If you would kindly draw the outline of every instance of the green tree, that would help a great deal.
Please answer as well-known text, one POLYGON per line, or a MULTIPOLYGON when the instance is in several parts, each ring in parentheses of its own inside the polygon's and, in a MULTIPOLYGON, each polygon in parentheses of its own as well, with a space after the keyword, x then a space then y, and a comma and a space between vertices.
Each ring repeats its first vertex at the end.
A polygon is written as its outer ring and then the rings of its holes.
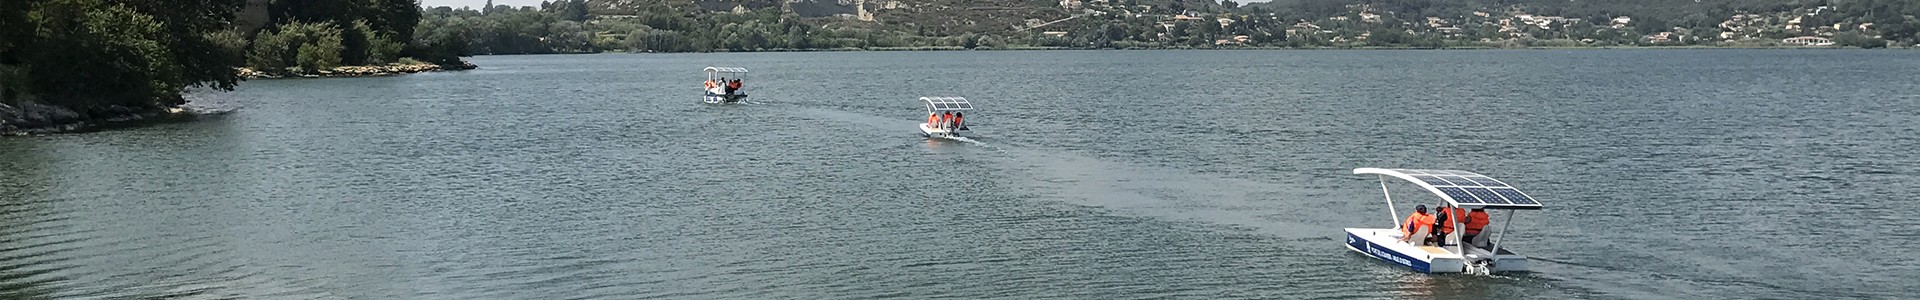
POLYGON ((1189 22, 1175 22, 1171 29, 1169 30, 1168 35, 1174 42, 1183 42, 1187 40, 1192 26, 1189 22))
POLYGON ((341 48, 338 52, 341 63, 352 65, 369 65, 369 55, 372 51, 371 46, 371 40, 376 38, 377 35, 364 19, 357 19, 346 23, 341 27, 341 48))
POLYGON ((51 99, 57 99, 83 113, 109 110, 113 107, 151 107, 176 103, 172 101, 153 102, 158 98, 177 98, 186 83, 179 63, 173 59, 164 40, 167 34, 161 21, 123 5, 86 0, 50 0, 36 5, 28 15, 37 28, 27 61, 31 61, 26 71, 32 85, 30 92, 51 99))
POLYGON ((461 64, 459 57, 470 55, 476 50, 472 49, 476 36, 470 26, 452 25, 446 23, 458 23, 458 20, 434 20, 432 21, 423 21, 422 24, 439 24, 443 26, 423 26, 416 31, 414 37, 409 44, 410 51, 414 58, 433 63, 444 65, 454 65, 461 64))
POLYGON ((9 61, 4 59, 15 57, 11 53, 15 46, 31 39, 33 32, 32 22, 30 23, 27 14, 40 0, 7 0, 0 2, 0 64, 18 64, 20 61, 9 61))
POLYGON ((396 40, 390 35, 375 35, 369 41, 370 47, 367 54, 369 64, 388 64, 397 62, 400 55, 405 49, 406 44, 396 40))
POLYGON ((342 30, 341 46, 345 49, 338 50, 343 63, 356 65, 377 64, 392 58, 375 57, 376 53, 397 52, 390 49, 376 49, 383 47, 391 47, 396 37, 411 37, 422 19, 423 11, 417 0, 274 0, 269 8, 272 22, 276 24, 309 23, 327 23, 342 30), (375 42, 385 42, 389 44, 380 44, 375 42))
MULTIPOLYGON (((248 56, 249 64, 263 71, 272 72, 286 71, 289 67, 298 67, 303 71, 315 71, 334 68, 343 63, 344 40, 342 30, 329 23, 310 23, 297 22, 281 25, 275 30, 263 33, 256 37, 253 47, 248 56)), ((367 56, 364 52, 360 56, 367 56)))
POLYGON ((292 66, 291 61, 287 59, 285 53, 287 49, 295 49, 300 45, 291 38, 272 31, 261 32, 256 36, 247 55, 247 65, 258 70, 272 72, 278 72, 292 66))
POLYGON ((323 35, 308 43, 303 45, 298 49, 297 60, 299 67, 306 70, 325 70, 340 66, 342 50, 341 44, 342 39, 336 30, 330 35, 323 35))
POLYGON ((1848 47, 1870 48, 1879 48, 1886 47, 1887 41, 1883 39, 1871 37, 1856 33, 1849 32, 1835 35, 1833 41, 1836 45, 1848 47))
MULTIPOLYGON (((121 3, 137 13, 151 16, 160 23, 163 34, 152 36, 167 49, 174 62, 180 65, 181 79, 185 85, 210 87, 219 90, 230 90, 236 86, 240 79, 234 68, 244 63, 241 52, 223 47, 215 41, 209 40, 207 34, 228 29, 237 11, 244 5, 244 0, 171 0, 167 1, 102 1, 102 3, 121 3)), ((173 105, 181 104, 185 101, 175 99, 173 105)), ((177 98, 177 95, 169 94, 164 97, 177 98)))
POLYGON ((100 113, 122 113, 179 105, 186 101, 179 95, 186 87, 203 86, 223 90, 232 88, 240 79, 232 69, 242 62, 238 50, 244 42, 237 33, 224 31, 242 2, 238 0, 114 1, 103 0, 0 0, 0 86, 0 98, 9 101, 36 101, 73 110, 84 115, 100 113))

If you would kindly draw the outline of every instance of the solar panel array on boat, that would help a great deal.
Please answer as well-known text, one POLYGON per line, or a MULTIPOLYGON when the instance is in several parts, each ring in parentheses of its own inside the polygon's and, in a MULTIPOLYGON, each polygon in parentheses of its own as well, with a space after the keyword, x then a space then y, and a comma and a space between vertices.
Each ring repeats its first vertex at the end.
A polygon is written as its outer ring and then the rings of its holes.
POLYGON ((746 73, 749 71, 745 68, 729 67, 709 67, 705 69, 710 72, 740 73, 746 73))
POLYGON ((922 97, 921 100, 926 102, 929 107, 935 110, 945 111, 966 110, 972 110, 973 106, 964 97, 922 97))
POLYGON ((1477 173, 1453 170, 1424 170, 1396 169, 1392 170, 1404 173, 1434 187, 1455 202, 1464 205, 1479 205, 1489 207, 1522 208, 1541 208, 1541 204, 1527 195, 1505 183, 1477 173))

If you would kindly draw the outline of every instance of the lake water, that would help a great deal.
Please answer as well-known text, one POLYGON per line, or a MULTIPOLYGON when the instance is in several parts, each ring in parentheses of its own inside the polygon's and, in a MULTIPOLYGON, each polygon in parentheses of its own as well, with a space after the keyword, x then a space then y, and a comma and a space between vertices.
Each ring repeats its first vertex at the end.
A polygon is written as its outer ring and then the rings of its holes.
MULTIPOLYGON (((1129 51, 768 53, 475 57, 479 70, 380 78, 250 81, 233 93, 195 94, 193 107, 222 113, 191 121, 89 133, 0 140, 0 298, 630 299, 635 298, 1688 298, 1907 298, 1920 291, 1920 158, 1920 52, 1829 50, 1536 50, 1532 51, 1129 51), (1482 276, 1417 274, 1346 250, 1341 227, 1392 227, 1375 177, 1352 175, 1358 167, 1465 169, 1503 179, 1544 202, 1548 209, 1518 213, 1506 247, 1534 257, 1531 273, 1482 276), (921 96, 964 96, 975 102, 973 142, 933 141, 918 136, 921 96), (723 106, 698 103, 699 69, 709 65, 748 67, 752 104, 723 106)), ((1399 209, 1436 200, 1404 182, 1392 182, 1399 209)))

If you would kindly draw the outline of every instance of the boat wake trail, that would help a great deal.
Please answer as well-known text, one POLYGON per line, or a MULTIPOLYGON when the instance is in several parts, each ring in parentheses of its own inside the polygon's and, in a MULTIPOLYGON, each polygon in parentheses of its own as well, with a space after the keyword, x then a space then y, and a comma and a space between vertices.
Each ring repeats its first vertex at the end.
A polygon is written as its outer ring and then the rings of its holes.
POLYGON ((966 137, 962 136, 955 136, 949 138, 952 140, 980 146, 991 146, 986 143, 966 137))
POLYGON ((1573 262, 1571 261, 1561 260, 1529 255, 1526 260, 1537 262, 1544 262, 1577 267, 1603 270, 1611 272, 1615 272, 1632 271, 1623 268, 1573 262))

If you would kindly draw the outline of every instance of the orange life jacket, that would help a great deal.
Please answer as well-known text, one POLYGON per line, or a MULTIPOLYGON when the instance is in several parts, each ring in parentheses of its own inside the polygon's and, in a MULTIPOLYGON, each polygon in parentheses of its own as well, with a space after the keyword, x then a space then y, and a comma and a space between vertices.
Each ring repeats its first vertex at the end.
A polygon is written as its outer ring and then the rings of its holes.
POLYGON ((737 90, 741 88, 743 85, 740 81, 736 80, 729 83, 728 84, 729 88, 737 90))
POLYGON ((709 80, 705 82, 705 86, 707 89, 711 89, 717 86, 717 85, 714 81, 710 80, 709 80))
POLYGON ((1416 211, 1410 215, 1401 229, 1403 230, 1403 236, 1412 234, 1422 228, 1427 228, 1431 232, 1431 226, 1434 221, 1434 217, 1432 215, 1416 211))
POLYGON ((1484 211, 1474 211, 1468 214, 1468 219, 1465 226, 1466 228, 1466 234, 1475 235, 1479 234, 1490 222, 1490 216, 1484 211))
POLYGON ((1446 217, 1443 223, 1440 224, 1440 233, 1452 233, 1454 230, 1454 223, 1466 221, 1458 218, 1467 215, 1467 210, 1463 208, 1440 208, 1440 214, 1446 217))

